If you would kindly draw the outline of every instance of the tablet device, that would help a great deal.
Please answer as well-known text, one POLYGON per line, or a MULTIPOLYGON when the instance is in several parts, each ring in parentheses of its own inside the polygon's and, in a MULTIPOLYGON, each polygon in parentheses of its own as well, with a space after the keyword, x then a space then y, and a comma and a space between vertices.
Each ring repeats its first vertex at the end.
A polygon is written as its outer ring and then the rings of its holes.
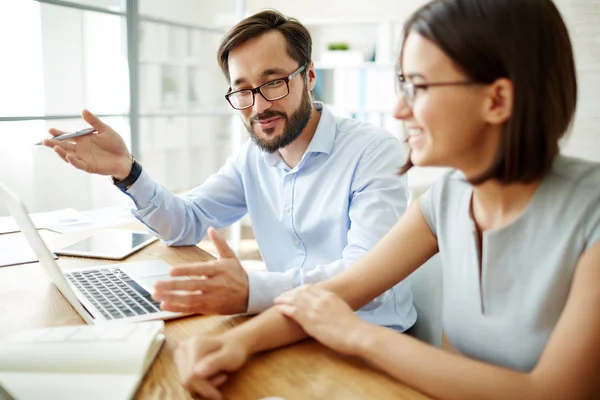
POLYGON ((121 260, 151 243, 157 240, 157 238, 147 233, 141 233, 122 230, 105 230, 84 239, 54 251, 55 254, 60 255, 76 256, 117 260, 121 260))

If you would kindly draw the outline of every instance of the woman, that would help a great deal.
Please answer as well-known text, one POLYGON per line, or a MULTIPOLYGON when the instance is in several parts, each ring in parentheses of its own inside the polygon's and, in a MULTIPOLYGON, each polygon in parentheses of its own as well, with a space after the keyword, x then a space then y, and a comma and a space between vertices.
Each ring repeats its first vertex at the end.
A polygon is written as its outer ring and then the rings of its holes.
POLYGON ((435 398, 450 399, 484 398, 571 399, 599 396, 597 378, 600 371, 600 248, 600 165, 559 155, 559 141, 572 123, 577 91, 572 48, 566 27, 552 0, 435 0, 417 11, 407 22, 399 62, 399 99, 394 116, 404 121, 411 151, 407 166, 447 166, 454 169, 415 202, 382 241, 349 270, 321 284, 301 288, 280 296, 272 309, 223 335, 186 342, 175 355, 182 381, 189 390, 219 399, 218 386, 253 353, 291 343, 308 335, 339 352, 360 357, 403 382, 435 398), (460 355, 439 350, 407 336, 364 322, 352 312, 404 278, 439 251, 444 269, 444 331, 460 355))

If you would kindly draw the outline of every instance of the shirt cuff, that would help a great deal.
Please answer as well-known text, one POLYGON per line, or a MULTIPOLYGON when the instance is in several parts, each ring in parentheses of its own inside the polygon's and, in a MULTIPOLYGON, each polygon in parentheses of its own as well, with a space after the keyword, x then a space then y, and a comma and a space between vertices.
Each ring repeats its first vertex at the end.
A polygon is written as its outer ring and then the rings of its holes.
POLYGON ((261 312, 272 306, 275 298, 284 292, 294 288, 293 283, 291 278, 283 273, 275 272, 260 271, 246 270, 249 283, 249 296, 247 313, 254 314, 261 312))
POLYGON ((156 190, 155 187, 155 183, 143 168, 140 175, 136 181, 125 193, 130 196, 138 210, 146 207, 150 202, 155 195, 156 190))

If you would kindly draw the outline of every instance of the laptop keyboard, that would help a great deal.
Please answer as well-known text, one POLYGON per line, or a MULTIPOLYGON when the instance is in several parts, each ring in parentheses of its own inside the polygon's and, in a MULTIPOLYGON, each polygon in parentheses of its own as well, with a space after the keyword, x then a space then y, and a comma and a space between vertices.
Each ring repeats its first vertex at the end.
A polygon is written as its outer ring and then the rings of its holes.
POLYGON ((88 270, 69 273, 65 273, 66 277, 77 290, 85 296, 105 318, 110 320, 154 313, 160 311, 160 303, 153 300, 150 293, 144 289, 119 268, 88 270))

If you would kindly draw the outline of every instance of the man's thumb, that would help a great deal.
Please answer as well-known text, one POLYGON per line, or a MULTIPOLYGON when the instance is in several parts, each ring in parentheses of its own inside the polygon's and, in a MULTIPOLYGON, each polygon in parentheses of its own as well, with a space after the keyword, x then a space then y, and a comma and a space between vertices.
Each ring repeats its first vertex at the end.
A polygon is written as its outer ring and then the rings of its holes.
POLYGON ((211 227, 208 230, 208 234, 211 240, 217 249, 220 259, 227 258, 236 258, 235 254, 224 239, 218 234, 215 228, 211 227))
POLYGON ((107 125, 102 122, 99 118, 86 109, 84 109, 81 114, 83 119, 99 133, 107 128, 107 125))

